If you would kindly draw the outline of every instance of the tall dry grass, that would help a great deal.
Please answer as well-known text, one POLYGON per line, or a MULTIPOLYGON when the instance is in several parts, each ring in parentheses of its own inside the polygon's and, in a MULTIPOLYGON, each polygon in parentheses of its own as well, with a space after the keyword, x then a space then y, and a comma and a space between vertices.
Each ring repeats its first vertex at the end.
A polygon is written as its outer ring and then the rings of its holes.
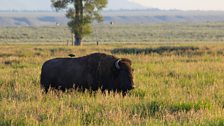
POLYGON ((0 45, 0 121, 0 125, 208 125, 212 126, 215 125, 219 126, 224 125, 224 57, 223 53, 224 45, 222 44, 201 45, 189 44, 184 45, 182 44, 175 45, 175 48, 182 47, 193 47, 198 50, 184 50, 179 56, 181 50, 176 50, 168 51, 163 48, 164 53, 150 52, 152 53, 131 53, 122 52, 114 53, 113 50, 126 48, 131 49, 135 48, 140 49, 161 49, 161 45, 105 45, 97 46, 91 45, 79 47, 68 47, 53 45, 0 45), (42 63, 48 59, 56 57, 67 57, 68 54, 73 53, 78 57, 95 52, 103 52, 109 54, 113 53, 118 57, 125 57, 129 58, 133 61, 134 75, 134 80, 136 88, 123 98, 120 94, 101 94, 100 91, 93 95, 88 92, 83 93, 75 91, 64 93, 51 91, 46 95, 41 92, 39 79, 42 63))

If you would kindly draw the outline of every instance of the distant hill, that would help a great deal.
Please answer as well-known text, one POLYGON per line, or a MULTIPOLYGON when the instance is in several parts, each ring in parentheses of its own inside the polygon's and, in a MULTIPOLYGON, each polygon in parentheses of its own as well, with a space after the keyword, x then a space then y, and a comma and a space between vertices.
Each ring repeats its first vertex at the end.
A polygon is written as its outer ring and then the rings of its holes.
MULTIPOLYGON (((126 10, 106 11, 102 12, 102 13, 104 17, 104 23, 106 23, 113 22, 118 24, 127 23, 131 24, 132 23, 141 23, 145 24, 149 23, 153 23, 186 22, 223 22, 224 20, 224 11, 188 11, 170 10, 148 9, 146 10, 126 10)), ((58 25, 66 25, 68 21, 64 15, 64 12, 59 12, 61 13, 43 11, 37 12, 28 11, 24 12, 8 11, 1 11, 0 14, 0 26, 37 26, 58 25)))
POLYGON ((142 5, 128 1, 129 0, 109 0, 108 3, 107 7, 105 8, 108 10, 113 10, 128 9, 142 9, 147 8, 142 6, 142 5))
POLYGON ((12 12, 3 11, 5 12, 0 12, 0 26, 42 26, 53 25, 57 25, 59 24, 64 25, 66 24, 68 20, 64 15, 64 13, 48 12, 41 11, 39 12, 34 12, 28 11, 22 12, 18 12, 10 11, 12 12))
POLYGON ((142 10, 128 11, 122 10, 124 11, 111 11, 105 12, 103 13, 105 20, 105 22, 113 21, 117 23, 159 23, 186 22, 199 22, 197 23, 204 22, 220 22, 224 21, 224 11, 190 11, 170 10, 165 10, 153 9, 150 9, 146 10, 142 10))

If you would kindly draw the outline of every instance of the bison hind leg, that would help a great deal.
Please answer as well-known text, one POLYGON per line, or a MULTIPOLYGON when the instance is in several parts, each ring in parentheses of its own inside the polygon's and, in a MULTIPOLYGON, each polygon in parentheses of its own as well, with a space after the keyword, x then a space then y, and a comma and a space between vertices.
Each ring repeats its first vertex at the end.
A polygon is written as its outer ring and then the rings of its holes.
POLYGON ((47 81, 41 78, 40 82, 41 80, 41 87, 44 92, 44 93, 48 93, 49 88, 50 86, 50 82, 47 81))
POLYGON ((48 93, 49 87, 50 87, 49 84, 42 85, 41 83, 41 87, 44 93, 48 93))

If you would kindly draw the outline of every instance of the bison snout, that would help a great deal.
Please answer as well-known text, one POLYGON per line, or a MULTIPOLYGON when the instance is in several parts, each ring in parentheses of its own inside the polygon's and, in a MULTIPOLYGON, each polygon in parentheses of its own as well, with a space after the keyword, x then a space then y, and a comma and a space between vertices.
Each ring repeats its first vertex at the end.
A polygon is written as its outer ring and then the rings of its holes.
POLYGON ((133 86, 132 85, 131 90, 136 88, 134 87, 136 86, 133 86))
POLYGON ((135 88, 135 86, 131 86, 127 89, 130 90, 131 90, 135 88))
POLYGON ((135 89, 136 87, 137 86, 132 86, 132 89, 135 89))

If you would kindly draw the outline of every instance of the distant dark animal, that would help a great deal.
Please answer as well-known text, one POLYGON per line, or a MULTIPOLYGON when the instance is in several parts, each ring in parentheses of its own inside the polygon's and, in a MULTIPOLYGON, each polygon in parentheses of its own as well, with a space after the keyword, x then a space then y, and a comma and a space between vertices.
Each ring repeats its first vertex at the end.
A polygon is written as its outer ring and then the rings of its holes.
POLYGON ((70 54, 67 56, 74 57, 76 56, 74 54, 70 54))
POLYGON ((133 77, 133 70, 131 67, 131 60, 124 58, 120 59, 111 55, 100 53, 94 53, 83 57, 75 58, 57 58, 49 60, 44 63, 42 67, 41 76, 41 86, 47 94, 49 87, 56 89, 64 91, 68 89, 75 89, 83 91, 87 90, 94 91, 100 89, 104 92, 105 90, 117 92, 122 92, 124 95, 128 91, 134 88, 133 77))

